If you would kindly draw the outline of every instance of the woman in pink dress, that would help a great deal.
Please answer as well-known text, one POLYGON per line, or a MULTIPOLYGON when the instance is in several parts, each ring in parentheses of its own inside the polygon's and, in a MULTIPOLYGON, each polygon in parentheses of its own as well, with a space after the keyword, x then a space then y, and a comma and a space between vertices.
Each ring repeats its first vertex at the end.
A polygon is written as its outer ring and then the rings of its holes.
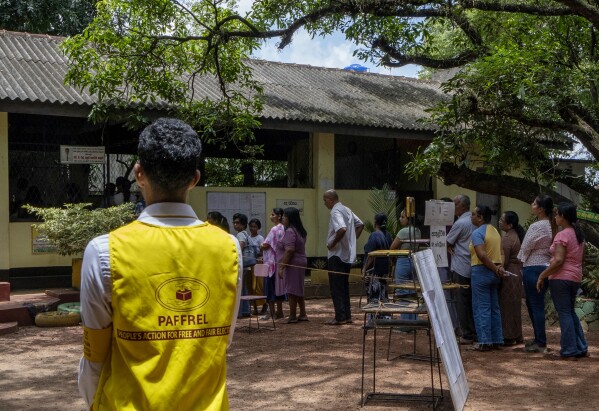
POLYGON ((270 231, 263 243, 261 247, 263 251, 263 262, 269 266, 269 276, 264 279, 264 289, 269 307, 269 314, 265 315, 262 319, 268 319, 275 311, 275 302, 277 308, 275 318, 284 318, 282 303, 286 298, 285 293, 285 284, 284 279, 276 275, 278 258, 276 253, 277 245, 284 235, 285 229, 281 221, 284 213, 282 208, 273 208, 270 219, 274 226, 270 231))
POLYGON ((285 228, 285 234, 283 238, 277 245, 277 257, 279 261, 278 276, 285 279, 286 291, 289 300, 290 312, 287 323, 296 323, 299 321, 308 321, 305 308, 304 289, 305 270, 307 266, 307 259, 305 251, 305 244, 307 233, 301 221, 298 209, 290 207, 285 209, 282 221, 285 228), (300 310, 298 317, 296 312, 298 305, 300 310))

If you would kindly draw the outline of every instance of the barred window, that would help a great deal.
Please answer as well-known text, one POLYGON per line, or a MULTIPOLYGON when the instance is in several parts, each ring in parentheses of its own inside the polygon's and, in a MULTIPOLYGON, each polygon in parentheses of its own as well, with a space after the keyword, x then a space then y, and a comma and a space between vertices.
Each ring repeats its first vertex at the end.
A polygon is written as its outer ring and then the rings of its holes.
MULTIPOLYGON (((132 181, 131 171, 135 160, 136 132, 127 130, 117 125, 108 126, 100 124, 96 125, 91 123, 85 118, 34 115, 8 113, 9 187, 10 217, 11 221, 27 220, 34 218, 21 207, 25 204, 40 206, 61 206, 66 203, 88 202, 97 207, 103 206, 103 195, 109 182, 115 182, 120 175, 132 181), (102 163, 88 164, 68 162, 73 154, 72 147, 93 148, 111 153, 103 155, 102 163)), ((134 184, 131 189, 135 195, 136 188, 134 184)))

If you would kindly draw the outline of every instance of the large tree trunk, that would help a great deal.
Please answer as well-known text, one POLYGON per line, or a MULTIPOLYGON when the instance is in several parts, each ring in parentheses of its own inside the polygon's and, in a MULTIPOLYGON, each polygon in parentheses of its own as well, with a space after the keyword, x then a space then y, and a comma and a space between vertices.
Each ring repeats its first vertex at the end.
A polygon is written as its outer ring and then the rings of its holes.
MULTIPOLYGON (((449 163, 442 163, 438 175, 447 186, 453 184, 482 193, 505 196, 523 201, 529 203, 541 192, 551 196, 555 203, 572 200, 544 186, 536 184, 526 179, 510 176, 495 176, 490 174, 474 171, 464 166, 459 166, 449 163)), ((580 225, 584 230, 587 242, 599 247, 599 225, 580 219, 580 225)))

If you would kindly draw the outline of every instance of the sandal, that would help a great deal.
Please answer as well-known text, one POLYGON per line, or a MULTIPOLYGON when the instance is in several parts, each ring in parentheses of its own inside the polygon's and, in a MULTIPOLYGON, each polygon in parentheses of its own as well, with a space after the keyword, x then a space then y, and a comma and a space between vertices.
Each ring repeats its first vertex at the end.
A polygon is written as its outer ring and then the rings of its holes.
POLYGON ((477 351, 486 352, 491 350, 491 345, 489 344, 484 344, 476 343, 467 349, 470 351, 477 351))

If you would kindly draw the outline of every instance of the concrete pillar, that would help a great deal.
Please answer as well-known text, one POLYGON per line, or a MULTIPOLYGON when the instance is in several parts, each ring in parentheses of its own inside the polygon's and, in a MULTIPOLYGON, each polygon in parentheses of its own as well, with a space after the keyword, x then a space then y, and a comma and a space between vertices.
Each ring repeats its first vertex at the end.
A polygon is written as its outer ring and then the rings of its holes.
POLYGON ((9 194, 9 185, 8 142, 8 114, 5 112, 0 112, 0 278, 7 277, 10 266, 9 245, 9 207, 10 203, 9 194))
POLYGON ((314 184, 316 191, 316 210, 317 220, 316 225, 319 229, 316 238, 318 242, 317 253, 321 256, 326 256, 327 252, 326 245, 326 237, 330 212, 324 205, 322 201, 323 194, 326 190, 334 188, 335 158, 335 135, 332 133, 321 133, 315 132, 312 136, 313 166, 313 174, 314 184))

